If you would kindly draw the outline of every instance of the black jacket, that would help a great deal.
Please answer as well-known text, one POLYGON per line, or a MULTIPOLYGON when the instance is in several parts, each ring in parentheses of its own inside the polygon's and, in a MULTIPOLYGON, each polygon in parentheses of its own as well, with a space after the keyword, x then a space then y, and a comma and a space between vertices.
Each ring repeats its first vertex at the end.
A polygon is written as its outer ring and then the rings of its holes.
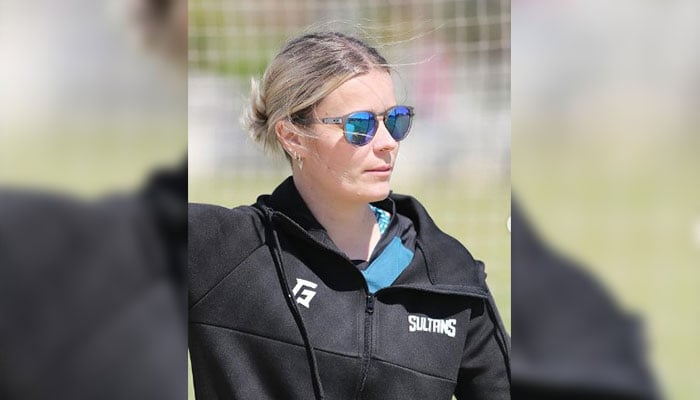
POLYGON ((256 205, 229 209, 208 205, 191 204, 189 212, 189 342, 196 396, 200 399, 449 399, 454 394, 460 399, 510 399, 509 343, 485 282, 484 268, 459 242, 439 230, 421 205, 411 197, 393 194, 379 206, 395 205, 395 212, 411 220, 415 229, 415 255, 391 286, 369 295, 366 281, 356 266, 336 247, 303 202, 290 177, 269 196, 260 196, 256 205))
POLYGON ((95 201, 87 201, 63 194, 36 190, 0 189, 0 399, 44 400, 93 400, 163 400, 184 399, 187 395, 186 333, 184 267, 186 263, 187 182, 186 165, 175 169, 162 170, 154 174, 141 191, 109 196, 95 201))

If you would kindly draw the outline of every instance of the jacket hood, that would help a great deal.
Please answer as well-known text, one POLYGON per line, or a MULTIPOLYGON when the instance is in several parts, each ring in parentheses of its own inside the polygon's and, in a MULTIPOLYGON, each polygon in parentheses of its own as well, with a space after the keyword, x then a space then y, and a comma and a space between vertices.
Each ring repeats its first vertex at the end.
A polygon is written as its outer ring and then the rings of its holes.
MULTIPOLYGON (((484 263, 474 259, 471 254, 461 243, 438 228, 423 206, 412 196, 391 193, 387 199, 372 204, 381 208, 403 215, 411 220, 417 233, 416 243, 417 251, 411 264, 389 289, 398 287, 447 294, 487 297, 489 293, 485 280, 484 263)), ((337 249, 324 228, 314 217, 294 185, 293 178, 289 177, 276 188, 271 195, 263 195, 258 198, 256 206, 276 218, 286 220, 286 224, 275 225, 279 228, 303 230, 316 241, 329 248, 337 249)))

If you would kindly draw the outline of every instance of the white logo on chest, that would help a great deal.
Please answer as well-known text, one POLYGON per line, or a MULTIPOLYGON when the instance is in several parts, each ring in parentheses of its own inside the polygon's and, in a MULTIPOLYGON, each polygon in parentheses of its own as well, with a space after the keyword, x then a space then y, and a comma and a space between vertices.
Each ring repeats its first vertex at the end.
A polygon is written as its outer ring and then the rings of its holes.
POLYGON ((308 308, 309 308, 309 304, 312 299, 316 294, 316 291, 310 289, 316 289, 318 285, 317 284, 304 279, 296 278, 296 284, 293 290, 293 295, 295 296, 296 302, 308 308))
POLYGON ((456 319, 449 319, 445 320, 439 319, 433 319, 426 317, 414 315, 409 315, 408 318, 409 328, 409 332, 427 332, 444 334, 450 337, 455 337, 456 331, 456 319))

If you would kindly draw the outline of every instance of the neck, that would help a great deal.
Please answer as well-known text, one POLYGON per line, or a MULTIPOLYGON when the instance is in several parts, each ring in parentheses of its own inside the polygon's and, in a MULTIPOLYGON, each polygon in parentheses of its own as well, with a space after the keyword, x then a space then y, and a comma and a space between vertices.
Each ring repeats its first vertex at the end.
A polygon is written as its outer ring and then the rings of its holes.
POLYGON ((342 251, 352 260, 368 260, 379 239, 380 235, 375 216, 369 208, 368 203, 360 201, 346 201, 330 196, 299 179, 294 175, 295 185, 310 211, 316 219, 326 230, 328 234, 338 248, 342 251))

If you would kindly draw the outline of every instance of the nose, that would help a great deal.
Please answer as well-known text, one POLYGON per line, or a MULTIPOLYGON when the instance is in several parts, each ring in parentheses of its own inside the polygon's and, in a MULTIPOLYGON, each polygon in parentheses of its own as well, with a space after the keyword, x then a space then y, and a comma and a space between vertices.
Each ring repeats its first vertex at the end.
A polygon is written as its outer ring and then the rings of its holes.
POLYGON ((371 143, 372 143, 374 150, 380 152, 389 152, 397 148, 399 144, 391 135, 388 131, 382 119, 378 123, 378 129, 371 143))

